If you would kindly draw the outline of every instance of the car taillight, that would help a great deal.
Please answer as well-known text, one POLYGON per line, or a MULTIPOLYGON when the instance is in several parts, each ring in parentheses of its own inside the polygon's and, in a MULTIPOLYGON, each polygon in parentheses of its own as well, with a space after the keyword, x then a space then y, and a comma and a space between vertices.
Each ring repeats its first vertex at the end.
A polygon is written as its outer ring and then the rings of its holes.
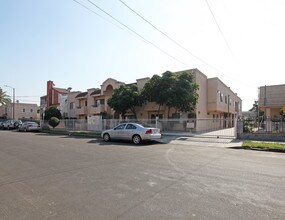
POLYGON ((152 134, 152 129, 148 129, 145 133, 146 134, 152 134))

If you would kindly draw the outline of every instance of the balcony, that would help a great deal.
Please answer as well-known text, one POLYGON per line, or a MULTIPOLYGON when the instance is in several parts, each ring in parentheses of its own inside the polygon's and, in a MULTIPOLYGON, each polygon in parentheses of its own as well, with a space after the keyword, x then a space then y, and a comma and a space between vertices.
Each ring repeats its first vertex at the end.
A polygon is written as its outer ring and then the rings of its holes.
POLYGON ((75 110, 75 115, 87 115, 87 106, 78 106, 75 110))
POLYGON ((106 111, 105 106, 106 105, 102 104, 98 106, 94 106, 94 105, 90 107, 90 114, 93 114, 91 115, 96 114, 100 114, 102 112, 106 111))

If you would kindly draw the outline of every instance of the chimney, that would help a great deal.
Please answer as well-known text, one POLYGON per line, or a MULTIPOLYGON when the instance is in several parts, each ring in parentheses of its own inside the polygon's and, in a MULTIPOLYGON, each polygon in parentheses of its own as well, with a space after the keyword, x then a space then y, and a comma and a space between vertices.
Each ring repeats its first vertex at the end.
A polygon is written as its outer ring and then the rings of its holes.
POLYGON ((47 83, 47 107, 51 106, 52 104, 52 92, 54 84, 53 81, 49 80, 47 83))

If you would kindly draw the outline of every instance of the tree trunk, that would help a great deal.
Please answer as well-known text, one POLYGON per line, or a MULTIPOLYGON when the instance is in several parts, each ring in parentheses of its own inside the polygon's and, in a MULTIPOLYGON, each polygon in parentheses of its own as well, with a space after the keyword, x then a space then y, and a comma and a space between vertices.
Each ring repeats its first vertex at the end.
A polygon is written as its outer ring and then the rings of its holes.
POLYGON ((158 114, 157 112, 158 118, 159 116, 161 105, 159 103, 158 114))
POLYGON ((169 116, 171 107, 168 107, 168 120, 170 117, 169 116))
POLYGON ((135 108, 131 108, 131 112, 134 114, 134 118, 137 119, 137 116, 135 108))

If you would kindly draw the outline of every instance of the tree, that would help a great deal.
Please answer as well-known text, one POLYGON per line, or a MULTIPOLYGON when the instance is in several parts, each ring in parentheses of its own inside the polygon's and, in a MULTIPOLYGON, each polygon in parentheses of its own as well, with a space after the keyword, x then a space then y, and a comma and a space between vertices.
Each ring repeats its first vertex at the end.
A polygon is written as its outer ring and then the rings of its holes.
POLYGON ((118 113, 122 115, 123 119, 125 116, 128 110, 130 110, 133 114, 136 119, 137 117, 135 108, 138 106, 141 106, 143 102, 143 98, 139 92, 137 86, 134 84, 130 84, 128 85, 123 85, 118 89, 114 89, 112 97, 108 100, 108 105, 112 108, 118 113))
POLYGON ((172 106, 178 110, 184 112, 192 112, 196 107, 196 105, 198 101, 199 96, 197 92, 199 88, 198 84, 194 83, 193 82, 193 76, 191 73, 187 72, 183 72, 177 76, 177 78, 174 89, 173 94, 171 101, 171 106, 172 106))
POLYGON ((55 107, 50 107, 46 110, 45 111, 44 120, 48 120, 47 121, 53 117, 55 117, 59 119, 63 118, 62 117, 61 112, 55 107))
POLYGON ((165 105, 165 100, 161 92, 162 91, 161 84, 161 77, 158 75, 154 75, 144 86, 141 94, 144 100, 151 102, 155 102, 159 105, 158 110, 158 116, 159 114, 160 108, 164 103, 165 105))
POLYGON ((59 125, 60 121, 57 117, 51 117, 48 121, 49 125, 53 127, 54 128, 59 125))
POLYGON ((0 90, 0 104, 3 105, 8 104, 6 103, 11 103, 11 99, 5 94, 7 93, 3 91, 1 87, 0 90))
POLYGON ((259 118, 264 116, 264 111, 260 111, 259 109, 259 105, 258 101, 254 101, 253 107, 248 111, 253 112, 255 112, 256 117, 259 118))
POLYGON ((149 82, 147 82, 143 89, 142 93, 147 101, 156 102, 159 106, 158 110, 158 114, 162 105, 166 105, 168 108, 168 118, 169 114, 171 108, 175 108, 177 111, 190 112, 194 110, 198 100, 198 96, 197 92, 198 88, 198 84, 193 82, 193 76, 190 72, 174 73, 168 71, 164 73, 163 72, 162 77, 155 75, 151 78, 149 82))
POLYGON ((284 106, 281 110, 280 115, 282 116, 283 122, 285 118, 285 108, 284 106))

